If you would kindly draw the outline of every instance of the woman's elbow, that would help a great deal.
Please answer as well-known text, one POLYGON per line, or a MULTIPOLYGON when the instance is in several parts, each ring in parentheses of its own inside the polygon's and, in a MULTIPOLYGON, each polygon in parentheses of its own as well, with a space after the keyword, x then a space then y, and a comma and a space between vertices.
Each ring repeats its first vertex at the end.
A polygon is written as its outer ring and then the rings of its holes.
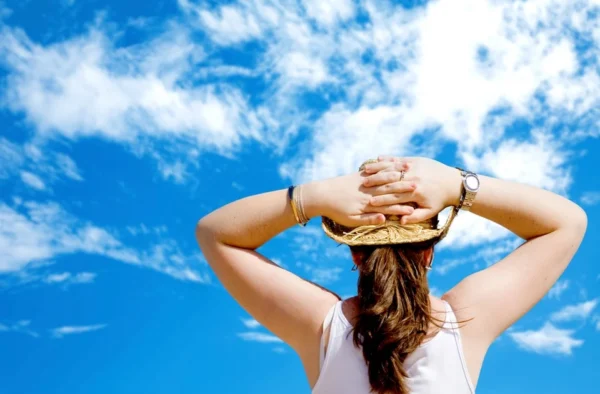
POLYGON ((204 217, 197 222, 195 228, 195 237, 201 249, 205 243, 212 239, 214 240, 214 234, 211 228, 207 222, 206 217, 204 217))
POLYGON ((584 209, 578 205, 573 203, 572 209, 567 218, 565 225, 567 227, 576 235, 580 238, 583 238, 587 229, 588 221, 587 215, 584 209))

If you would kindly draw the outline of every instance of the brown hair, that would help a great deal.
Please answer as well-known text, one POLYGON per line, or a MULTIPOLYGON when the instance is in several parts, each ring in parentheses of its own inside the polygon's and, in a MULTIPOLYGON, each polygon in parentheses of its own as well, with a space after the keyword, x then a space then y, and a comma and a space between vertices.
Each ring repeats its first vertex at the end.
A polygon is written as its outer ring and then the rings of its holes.
POLYGON ((358 298, 359 310, 354 324, 353 339, 355 346, 362 348, 363 355, 368 367, 369 381, 373 392, 379 394, 409 394, 405 380, 407 376, 403 364, 407 356, 419 346, 427 334, 430 323, 439 321, 432 317, 430 309, 429 288, 427 280, 427 250, 433 247, 433 242, 390 246, 351 246, 350 248, 359 271, 358 286, 358 298))

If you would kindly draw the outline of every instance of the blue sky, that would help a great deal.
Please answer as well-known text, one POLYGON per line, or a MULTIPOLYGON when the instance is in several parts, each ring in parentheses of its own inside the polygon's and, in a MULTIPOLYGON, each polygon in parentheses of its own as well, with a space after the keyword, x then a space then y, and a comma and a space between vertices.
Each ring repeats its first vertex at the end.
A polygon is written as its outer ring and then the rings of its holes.
MULTIPOLYGON (((232 301, 207 267, 193 239, 194 222, 213 209, 243 196, 354 171, 363 160, 381 153, 424 155, 494 176, 520 181, 561 193, 583 205, 589 216, 589 229, 579 253, 550 294, 492 345, 477 388, 479 393, 596 392, 597 354, 600 349, 600 269, 597 265, 600 210, 600 140, 600 3, 590 0, 387 2, 332 0, 219 2, 215 1, 4 0, 0 10, 0 393, 281 393, 309 393, 298 358, 232 301)), ((306 228, 293 228, 263 247, 262 252, 290 270, 346 296, 354 295, 356 278, 346 249, 325 238, 316 219, 306 228)), ((433 293, 441 294, 467 275, 496 261, 518 244, 506 230, 463 212, 438 250, 430 281, 433 293)))

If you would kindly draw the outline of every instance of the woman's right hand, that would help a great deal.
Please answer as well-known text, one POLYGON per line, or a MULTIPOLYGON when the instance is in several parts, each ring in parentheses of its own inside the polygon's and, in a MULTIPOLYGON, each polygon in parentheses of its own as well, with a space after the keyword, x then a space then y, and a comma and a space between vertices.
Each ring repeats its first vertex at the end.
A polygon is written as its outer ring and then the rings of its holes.
POLYGON ((403 224, 420 222, 435 216, 446 207, 458 205, 462 188, 462 178, 459 171, 440 162, 428 158, 418 157, 411 157, 405 158, 386 156, 380 156, 377 163, 368 164, 365 169, 365 173, 370 175, 364 178, 363 185, 367 187, 376 186, 375 192, 376 196, 371 198, 370 204, 374 206, 384 206, 398 204, 415 203, 417 207, 412 214, 401 217, 403 224), (401 187, 400 182, 391 182, 391 177, 397 177, 397 172, 403 169, 407 167, 404 180, 414 183, 414 189, 411 193, 400 189, 395 190, 396 186, 401 187))

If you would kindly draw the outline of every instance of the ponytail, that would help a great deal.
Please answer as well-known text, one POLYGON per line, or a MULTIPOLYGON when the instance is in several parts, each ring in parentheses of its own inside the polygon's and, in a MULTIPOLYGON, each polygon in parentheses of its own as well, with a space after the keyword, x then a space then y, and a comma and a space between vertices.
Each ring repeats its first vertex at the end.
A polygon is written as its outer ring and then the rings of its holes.
POLYGON ((403 363, 408 355, 417 349, 427 334, 430 323, 434 320, 431 316, 427 271, 426 250, 433 247, 432 243, 418 245, 386 246, 352 246, 351 251, 359 269, 358 290, 359 311, 353 329, 353 341, 356 346, 361 348, 368 368, 369 381, 373 392, 379 394, 409 394, 409 389, 405 381, 407 376, 403 363))

